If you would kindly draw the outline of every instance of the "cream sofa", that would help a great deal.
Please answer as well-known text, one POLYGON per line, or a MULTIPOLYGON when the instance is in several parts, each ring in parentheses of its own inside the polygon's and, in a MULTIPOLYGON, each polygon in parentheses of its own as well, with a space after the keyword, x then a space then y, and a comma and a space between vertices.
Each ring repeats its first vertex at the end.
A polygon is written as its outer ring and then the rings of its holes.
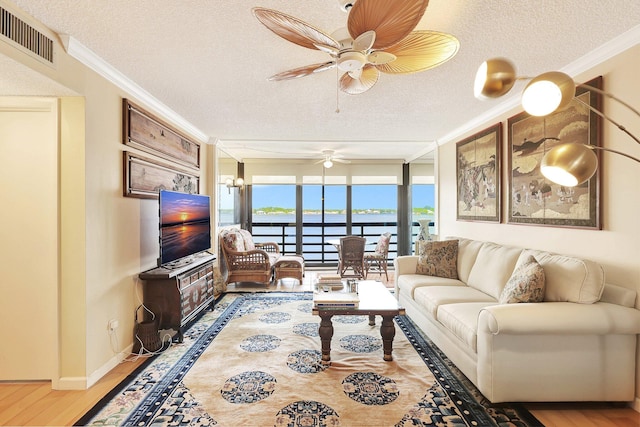
POLYGON ((416 274, 418 256, 399 256, 394 261, 396 277, 395 295, 407 314, 491 402, 610 401, 633 401, 635 393, 637 336, 640 332, 640 310, 634 309, 637 292, 605 283, 603 268, 594 262, 573 257, 450 236, 449 240, 458 240, 457 272, 459 280, 416 274), (533 255, 544 270, 546 288, 543 303, 498 304, 498 298, 519 260, 529 254, 533 255))

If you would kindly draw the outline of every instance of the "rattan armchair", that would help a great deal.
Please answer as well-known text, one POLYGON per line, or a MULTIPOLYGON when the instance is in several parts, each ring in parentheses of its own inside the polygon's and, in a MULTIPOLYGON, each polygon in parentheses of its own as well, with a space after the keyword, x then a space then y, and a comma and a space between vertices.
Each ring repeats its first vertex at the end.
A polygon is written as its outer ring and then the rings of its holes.
POLYGON ((370 271, 377 272, 381 275, 383 271, 388 282, 388 274, 387 270, 388 264, 388 253, 391 236, 391 232, 384 232, 379 238, 374 252, 368 252, 364 254, 365 268, 365 277, 367 277, 370 271))
POLYGON ((270 285, 273 275, 273 267, 280 256, 280 249, 278 244, 274 242, 258 243, 254 243, 251 235, 247 230, 237 229, 225 229, 220 233, 219 238, 220 245, 223 256, 222 261, 224 264, 223 269, 227 274, 226 283, 241 282, 253 282, 262 283, 270 285))
POLYGON ((339 265, 338 269, 341 277, 353 277, 361 279, 365 278, 364 254, 366 239, 358 236, 347 236, 340 239, 340 244, 339 265), (348 269, 352 269, 352 274, 347 273, 348 269))

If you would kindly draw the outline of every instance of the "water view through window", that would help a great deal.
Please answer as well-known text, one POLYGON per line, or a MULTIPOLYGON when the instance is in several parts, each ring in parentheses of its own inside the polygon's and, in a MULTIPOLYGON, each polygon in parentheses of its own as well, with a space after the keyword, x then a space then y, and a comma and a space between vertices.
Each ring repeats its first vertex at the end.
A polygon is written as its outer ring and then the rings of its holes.
MULTIPOLYGON (((302 203, 296 204, 296 185, 252 185, 252 208, 251 217, 253 232, 256 241, 275 241, 282 245, 285 253, 301 252, 296 245, 296 206, 302 206, 302 225, 302 253, 307 261, 314 263, 337 263, 337 251, 325 242, 329 239, 335 239, 348 234, 360 235, 375 243, 380 234, 388 231, 392 233, 390 253, 395 253, 398 218, 397 211, 398 185, 354 185, 350 187, 350 194, 346 185, 302 185, 302 203)), ((434 218, 434 196, 433 185, 416 185, 412 190, 412 221, 434 218)), ((372 250, 376 246, 372 246, 367 250, 372 250)))

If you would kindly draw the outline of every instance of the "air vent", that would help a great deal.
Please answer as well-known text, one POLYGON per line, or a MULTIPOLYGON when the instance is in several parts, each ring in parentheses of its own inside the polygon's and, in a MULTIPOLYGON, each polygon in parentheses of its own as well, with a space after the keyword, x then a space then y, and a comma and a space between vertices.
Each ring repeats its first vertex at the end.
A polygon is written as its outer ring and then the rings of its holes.
POLYGON ((8 42, 24 51, 31 56, 48 65, 55 65, 54 50, 54 41, 49 37, 29 24, 1 5, 0 6, 0 39, 8 42))

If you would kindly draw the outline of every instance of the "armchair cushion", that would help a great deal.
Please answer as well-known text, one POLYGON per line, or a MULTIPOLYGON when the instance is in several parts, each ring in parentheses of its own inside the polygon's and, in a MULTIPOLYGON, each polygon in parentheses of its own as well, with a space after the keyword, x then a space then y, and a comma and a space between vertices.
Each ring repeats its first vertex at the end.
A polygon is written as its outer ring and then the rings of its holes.
POLYGON ((243 237, 237 230, 224 230, 221 234, 222 242, 223 246, 228 249, 234 251, 239 252, 243 252, 246 250, 243 237))
POLYGON ((243 229, 239 229, 238 231, 241 236, 244 243, 245 250, 248 251, 256 249, 251 233, 247 230, 243 229))

